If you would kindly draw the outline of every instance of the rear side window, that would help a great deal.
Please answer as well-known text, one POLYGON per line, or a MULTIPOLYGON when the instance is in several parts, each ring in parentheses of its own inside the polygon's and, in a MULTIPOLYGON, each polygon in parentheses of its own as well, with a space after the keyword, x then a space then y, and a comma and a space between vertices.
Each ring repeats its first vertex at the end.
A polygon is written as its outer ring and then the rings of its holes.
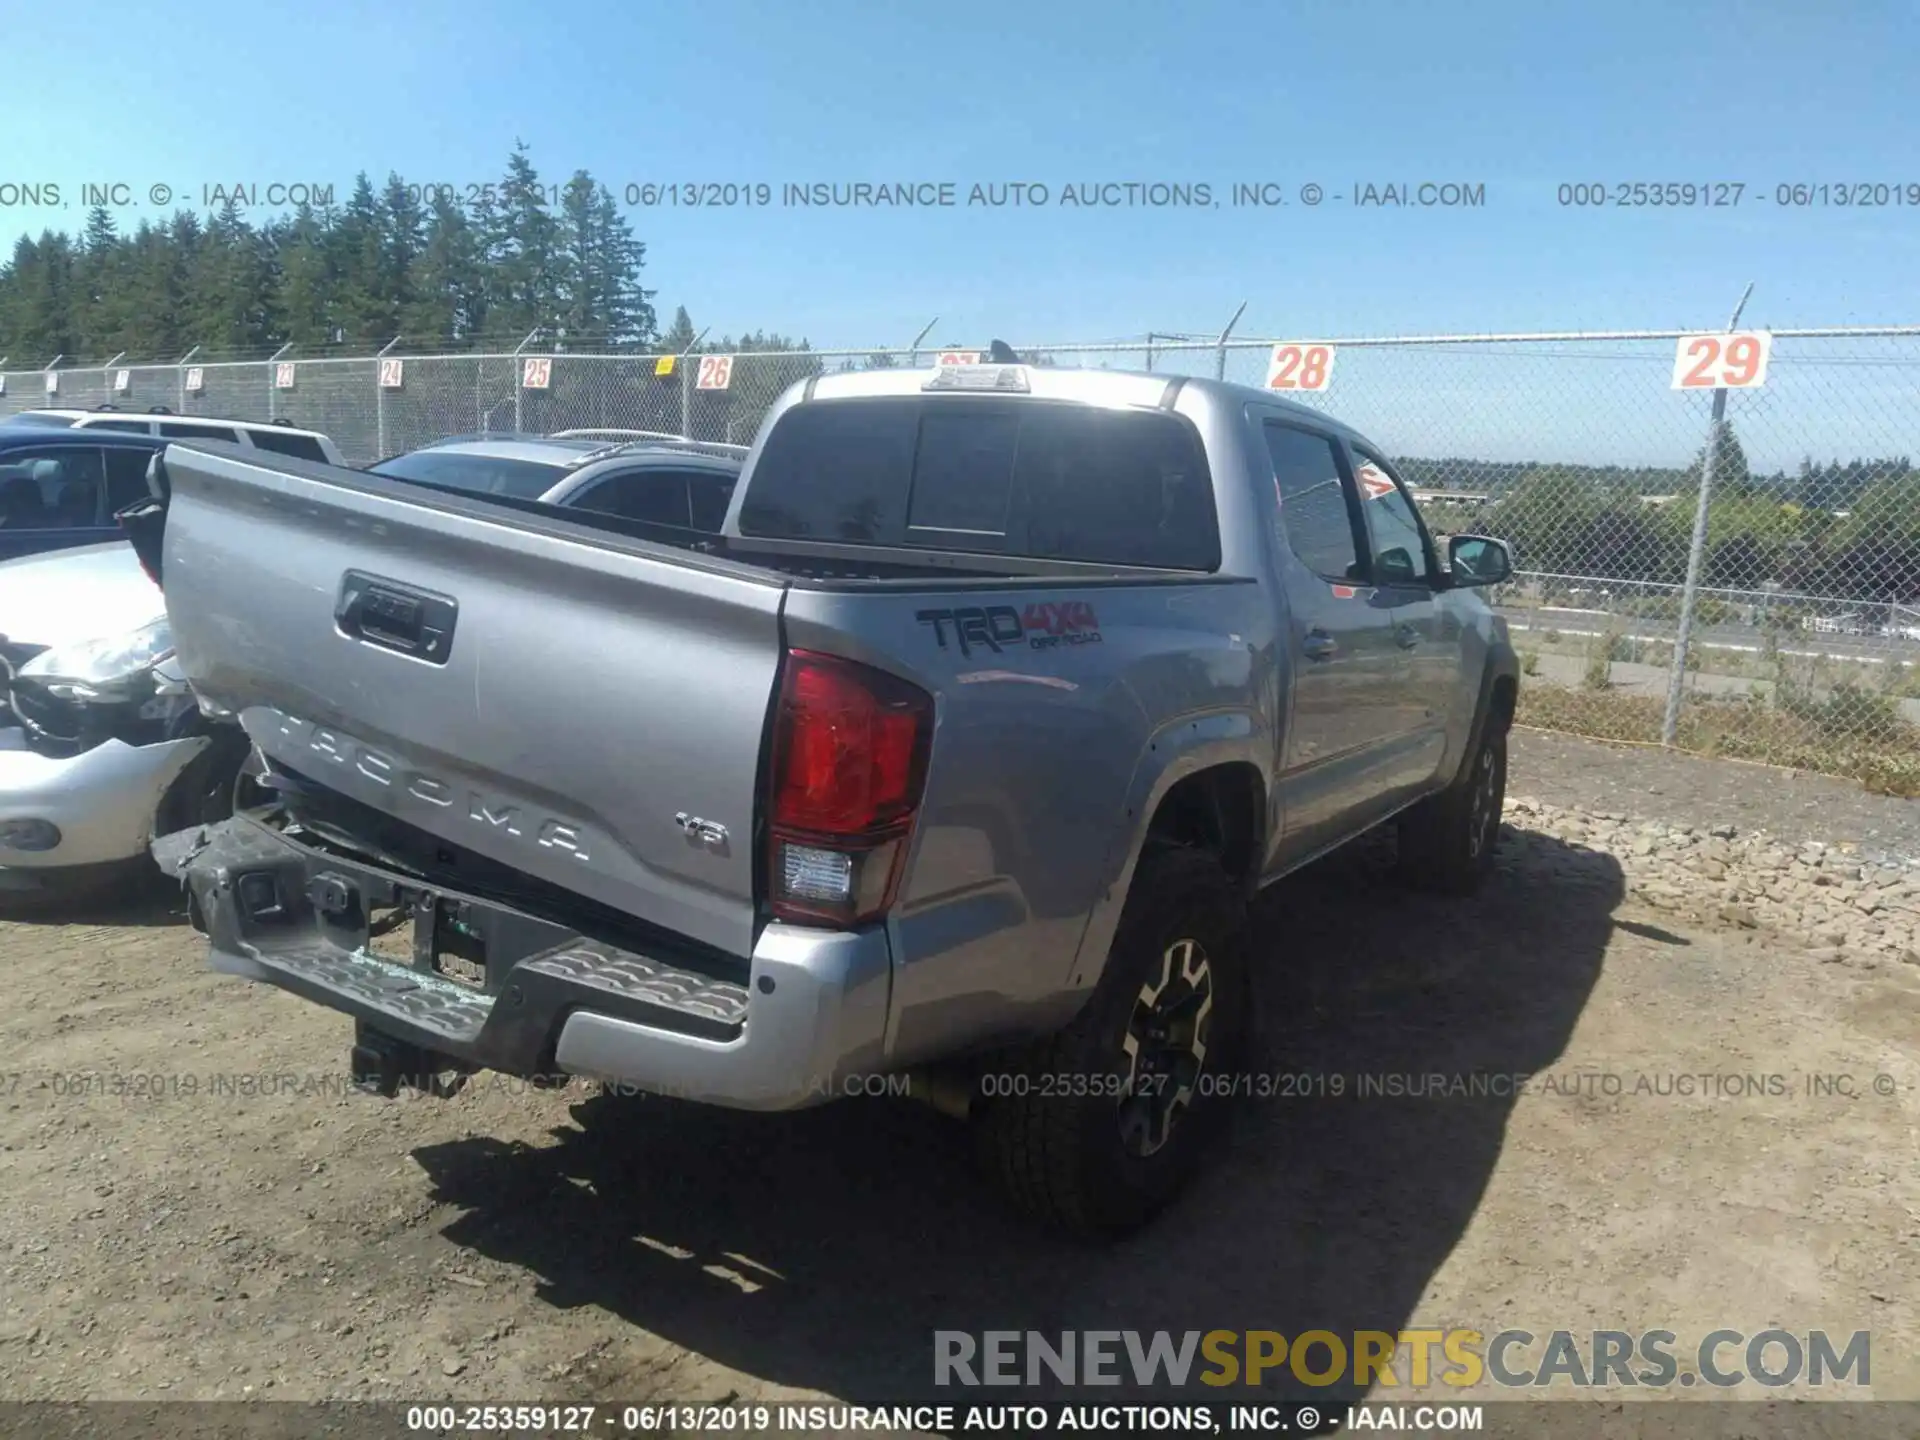
POLYGON ((110 515, 132 504, 150 497, 145 475, 154 451, 119 445, 105 448, 107 497, 106 508, 110 515))
POLYGON ((213 425, 162 421, 159 427, 160 435, 165 438, 180 439, 210 439, 238 443, 239 437, 233 428, 213 425))
POLYGON ((314 437, 279 430, 262 428, 249 430, 246 434, 256 448, 297 458, 325 463, 328 456, 314 437))
POLYGON ((964 398, 890 397, 813 403, 796 406, 777 423, 765 444, 739 520, 743 535, 995 553, 1042 559, 1211 571, 1220 565, 1219 540, 1209 475, 1199 438, 1184 419, 1161 411, 1114 410, 1067 403, 964 398))
POLYGON ((642 521, 688 528, 690 521, 687 475, 683 472, 655 467, 615 474, 593 484, 585 491, 566 503, 571 507, 642 521))
POLYGON ((84 428, 91 430, 101 430, 148 435, 153 433, 152 428, 148 422, 133 420, 99 420, 88 422, 84 428))
POLYGON ((722 528, 736 485, 736 477, 702 473, 689 476, 692 528, 703 532, 717 534, 722 528))

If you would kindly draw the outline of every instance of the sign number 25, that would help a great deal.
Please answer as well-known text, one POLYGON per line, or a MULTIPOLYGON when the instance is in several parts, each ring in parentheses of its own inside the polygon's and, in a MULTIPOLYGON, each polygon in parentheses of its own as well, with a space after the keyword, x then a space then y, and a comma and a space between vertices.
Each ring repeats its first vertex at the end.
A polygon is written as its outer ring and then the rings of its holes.
POLYGON ((1671 389, 1717 389, 1758 388, 1764 386, 1771 345, 1771 333, 1757 331, 1683 335, 1678 339, 1671 389))

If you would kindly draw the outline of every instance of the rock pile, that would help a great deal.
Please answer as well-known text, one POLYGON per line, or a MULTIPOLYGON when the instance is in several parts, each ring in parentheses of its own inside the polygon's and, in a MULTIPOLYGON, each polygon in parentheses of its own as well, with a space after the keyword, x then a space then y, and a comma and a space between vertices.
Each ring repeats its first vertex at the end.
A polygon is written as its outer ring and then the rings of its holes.
POLYGON ((1891 961, 1920 965, 1920 860, 1858 851, 1855 847, 1814 842, 1787 844, 1760 832, 1743 834, 1732 824, 1695 825, 1636 822, 1626 816, 1559 807, 1525 796, 1508 799, 1501 863, 1546 859, 1543 835, 1570 848, 1551 847, 1561 858, 1548 860, 1557 874, 1580 875, 1582 851, 1609 855, 1621 866, 1629 895, 1649 905, 1712 924, 1772 930, 1805 946, 1815 961, 1872 968, 1891 961))

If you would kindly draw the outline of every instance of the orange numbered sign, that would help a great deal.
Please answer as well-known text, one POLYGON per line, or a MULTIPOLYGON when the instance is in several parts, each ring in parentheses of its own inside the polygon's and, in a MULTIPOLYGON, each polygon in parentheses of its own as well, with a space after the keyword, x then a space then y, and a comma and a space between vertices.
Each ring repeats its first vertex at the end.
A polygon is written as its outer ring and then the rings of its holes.
POLYGON ((734 357, 730 355, 705 355, 700 357, 696 380, 696 388, 703 390, 726 390, 730 387, 731 370, 734 357))
POLYGON ((1268 388, 1280 391, 1318 392, 1326 389, 1330 380, 1335 348, 1324 344, 1306 344, 1290 342, 1274 346, 1271 354, 1266 384, 1268 388))
POLYGON ((1772 338, 1769 332, 1754 331, 1683 335, 1678 340, 1671 388, 1682 390, 1750 389, 1764 386, 1772 338))

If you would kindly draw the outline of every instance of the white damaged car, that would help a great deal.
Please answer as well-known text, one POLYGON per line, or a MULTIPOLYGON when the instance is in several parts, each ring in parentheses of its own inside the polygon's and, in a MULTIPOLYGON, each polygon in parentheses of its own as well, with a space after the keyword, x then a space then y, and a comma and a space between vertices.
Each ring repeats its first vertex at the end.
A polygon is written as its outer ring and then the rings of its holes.
POLYGON ((174 653, 161 591, 144 573, 132 545, 120 540, 0 562, 0 678, 7 690, 0 716, 0 907, 32 897, 55 898, 135 882, 151 867, 147 846, 155 834, 222 818, 230 812, 236 781, 250 748, 237 726, 207 719, 172 665, 174 653))

